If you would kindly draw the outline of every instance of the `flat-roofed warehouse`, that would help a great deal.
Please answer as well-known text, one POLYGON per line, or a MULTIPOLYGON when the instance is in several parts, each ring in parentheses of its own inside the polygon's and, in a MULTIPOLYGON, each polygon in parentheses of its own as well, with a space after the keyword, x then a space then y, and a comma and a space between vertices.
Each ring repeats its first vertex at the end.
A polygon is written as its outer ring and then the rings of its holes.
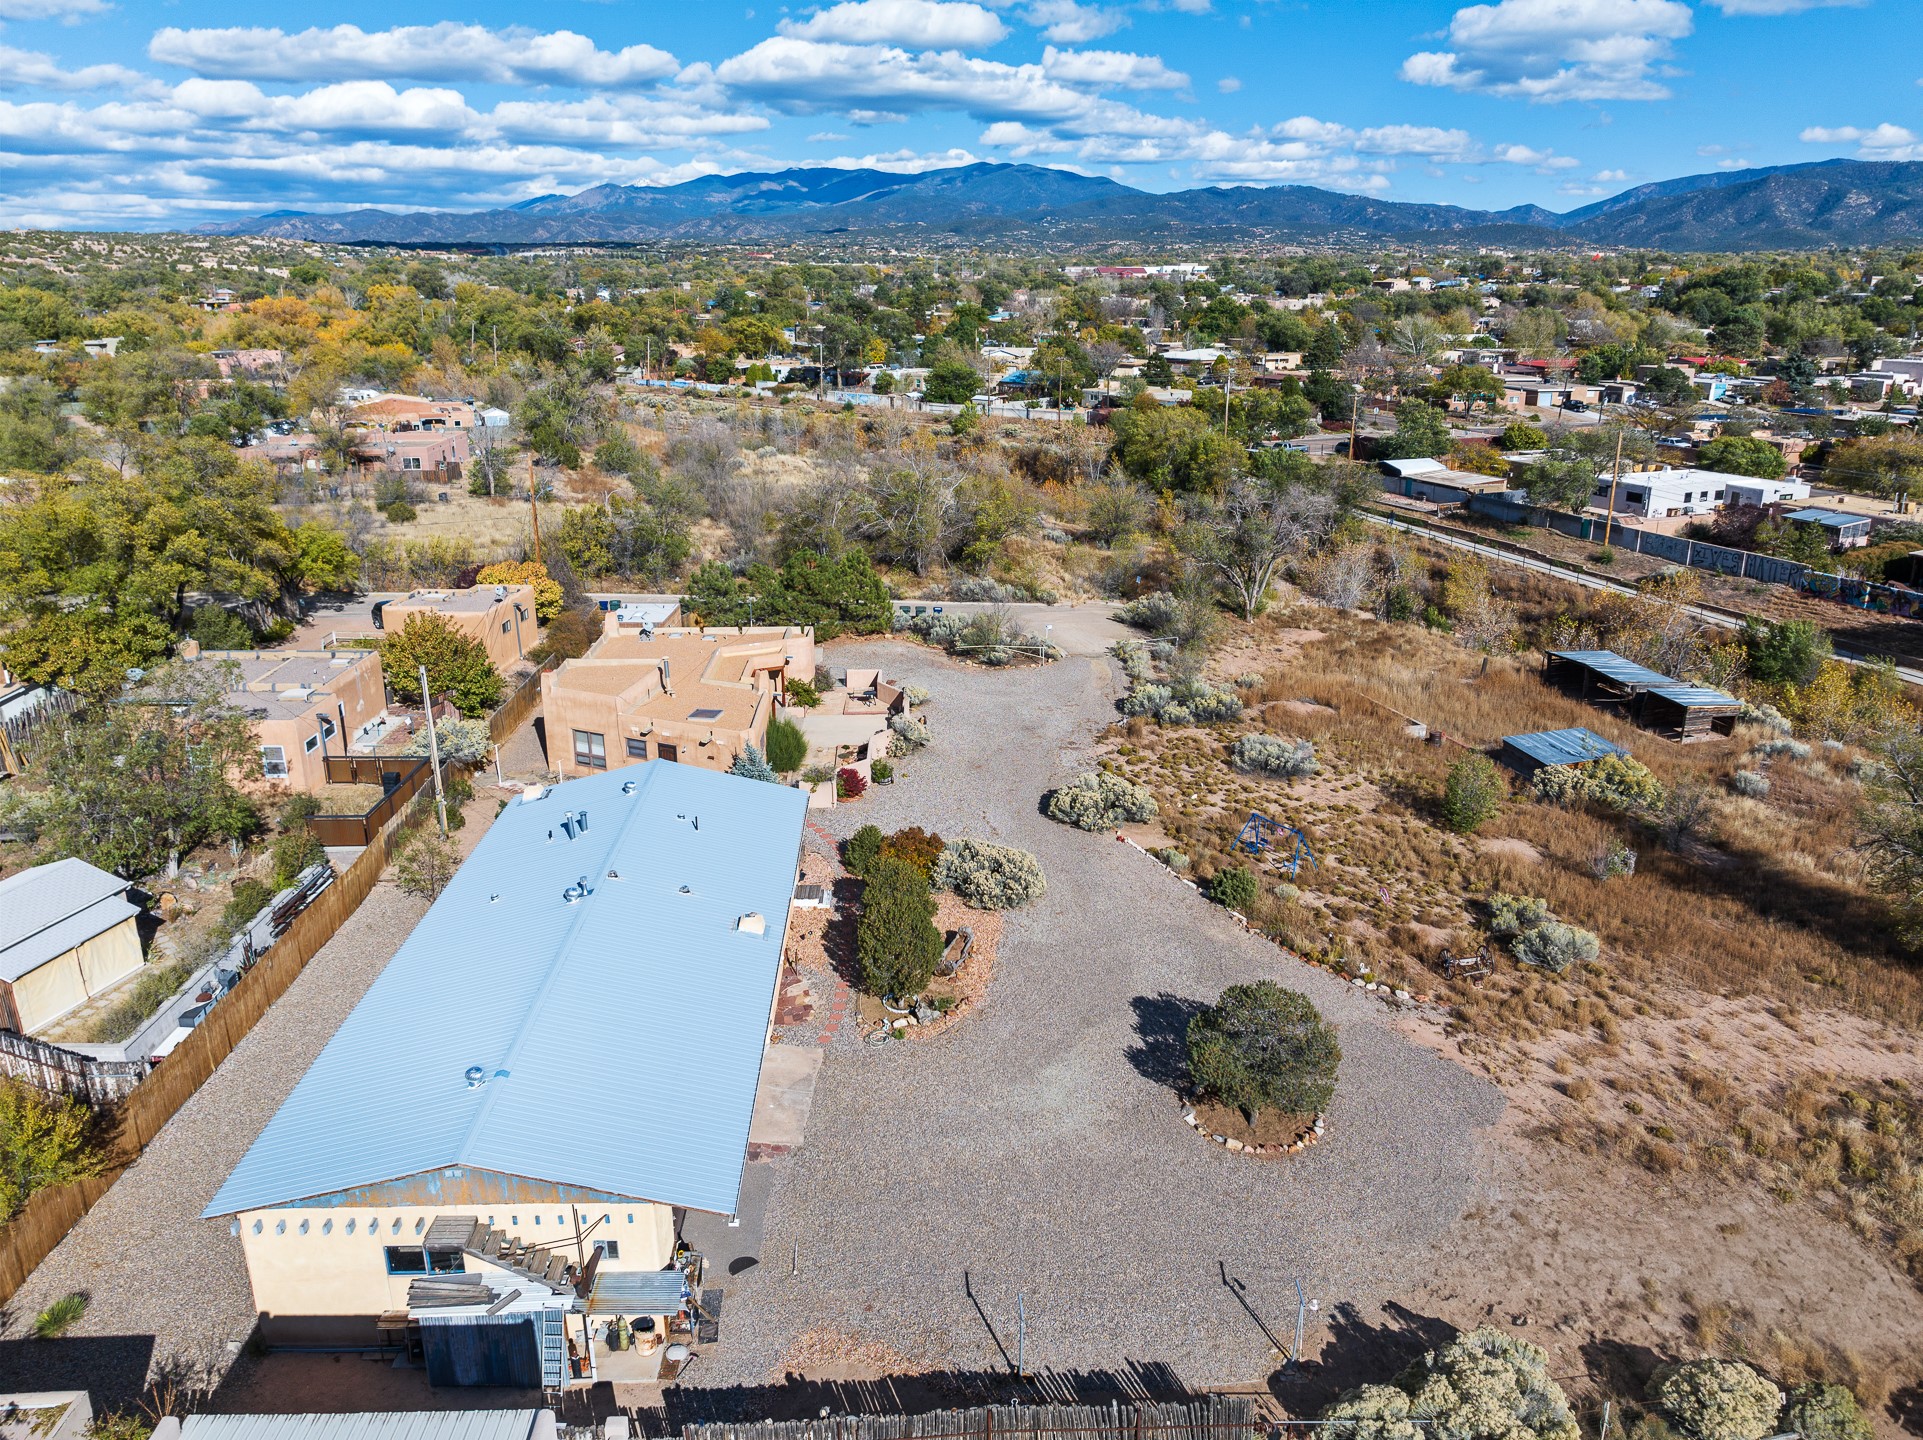
POLYGON ((616 1313, 673 1319, 684 1291, 672 1270, 675 1206, 734 1214, 776 992, 807 802, 802 791, 687 766, 651 764, 570 781, 507 806, 209 1203, 206 1216, 233 1215, 269 1344, 406 1345, 464 1383, 560 1383, 559 1346, 581 1338, 603 1292, 616 1313))

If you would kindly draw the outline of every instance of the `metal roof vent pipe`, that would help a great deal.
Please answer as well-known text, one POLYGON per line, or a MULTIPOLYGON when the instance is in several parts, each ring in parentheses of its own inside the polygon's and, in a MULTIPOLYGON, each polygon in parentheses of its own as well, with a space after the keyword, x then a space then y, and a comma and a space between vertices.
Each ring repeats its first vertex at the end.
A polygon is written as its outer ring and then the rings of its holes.
POLYGON ((637 785, 635 781, 630 780, 623 783, 621 787, 621 793, 625 796, 630 796, 636 791, 637 785))
POLYGON ((568 840, 572 841, 576 836, 575 815, 571 812, 564 814, 560 822, 560 827, 568 840))
POLYGON ((584 834, 588 831, 588 815, 587 810, 583 809, 578 811, 575 818, 580 832, 584 834))
POLYGON ((485 1068, 475 1064, 467 1068, 464 1079, 468 1088, 473 1089, 479 1088, 485 1083, 486 1075, 485 1068))
POLYGON ((575 903, 592 893, 587 883, 587 877, 583 874, 575 884, 566 888, 563 893, 565 901, 570 904, 575 903))

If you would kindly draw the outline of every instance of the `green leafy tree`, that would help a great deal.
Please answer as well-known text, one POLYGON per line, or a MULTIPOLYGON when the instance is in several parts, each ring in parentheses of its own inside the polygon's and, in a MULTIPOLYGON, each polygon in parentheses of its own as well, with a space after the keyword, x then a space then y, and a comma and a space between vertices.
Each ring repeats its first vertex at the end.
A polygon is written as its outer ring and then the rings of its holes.
POLYGON ((459 852, 452 841, 440 835, 437 829, 424 825, 412 833, 399 849, 394 862, 396 883, 403 892, 431 900, 436 899, 451 881, 460 864, 459 852))
POLYGON ((99 1175, 105 1169, 105 1158, 95 1138, 92 1111, 73 1099, 56 1099, 18 1080, 4 1079, 0 1081, 0 1216, 14 1217, 36 1191, 99 1175))
POLYGON ((808 745, 804 733, 799 726, 784 718, 778 717, 770 721, 766 739, 766 761, 776 772, 787 774, 798 771, 806 761, 808 745))
POLYGON ((1496 765, 1486 756, 1477 754, 1466 757, 1451 768, 1445 782, 1442 806, 1444 819, 1450 829, 1461 834, 1471 833, 1498 814, 1506 794, 1506 785, 1496 765))
POLYGON ((1445 413, 1423 400, 1407 400, 1396 406, 1397 429, 1387 440, 1377 443, 1377 453, 1384 459, 1432 458, 1447 454, 1455 443, 1449 432, 1445 413))
POLYGON ((1715 472, 1771 479, 1780 478, 1785 472, 1786 465, 1783 453, 1767 442, 1750 436, 1724 435, 1710 441, 1702 447, 1697 462, 1700 468, 1715 472))
POLYGON ((499 702, 502 681, 481 642, 463 633, 444 617, 432 614, 410 615, 400 630, 389 632, 381 643, 382 668, 388 685, 402 701, 421 702, 420 666, 426 665, 428 682, 436 701, 447 699, 466 717, 483 716, 499 702))
POLYGON ((207 663, 169 667, 151 674, 114 704, 91 706, 58 722, 59 728, 34 748, 23 791, 7 794, 7 809, 17 823, 36 831, 56 856, 77 856, 127 879, 177 872, 182 855, 207 840, 237 840, 259 827, 258 814, 235 783, 242 774, 258 774, 259 760, 249 721, 230 702, 233 666, 207 663))
POLYGON ((924 383, 923 396, 929 403, 952 404, 967 404, 977 392, 981 382, 974 369, 964 361, 958 359, 941 360, 931 367, 924 383))
POLYGON ((1813 621, 1799 620, 1773 622, 1751 617, 1746 620, 1739 638, 1746 656, 1746 668, 1751 678, 1764 684, 1806 686, 1832 655, 1832 643, 1828 632, 1813 621))
POLYGON ((1165 488, 1194 493, 1218 493, 1227 483, 1233 471, 1237 450, 1202 411, 1187 407, 1163 407, 1144 396, 1128 409, 1120 410, 1111 417, 1112 457, 1125 473, 1157 489, 1165 488))
POLYGON ((1829 536, 1824 527, 1818 523, 1771 518, 1757 525, 1753 542, 1759 551, 1824 572, 1833 567, 1829 536))
POLYGON ((1306 997, 1265 980, 1225 989, 1217 1005, 1194 1016, 1187 1035, 1191 1075, 1199 1092, 1250 1115, 1266 1110, 1300 1114, 1324 1112, 1333 1095, 1341 1051, 1334 1032, 1306 997))
POLYGON ((866 990, 877 996, 909 997, 919 994, 933 976, 941 954, 941 935, 932 922, 937 908, 927 877, 913 865, 898 859, 878 858, 866 870, 856 929, 856 950, 866 990))

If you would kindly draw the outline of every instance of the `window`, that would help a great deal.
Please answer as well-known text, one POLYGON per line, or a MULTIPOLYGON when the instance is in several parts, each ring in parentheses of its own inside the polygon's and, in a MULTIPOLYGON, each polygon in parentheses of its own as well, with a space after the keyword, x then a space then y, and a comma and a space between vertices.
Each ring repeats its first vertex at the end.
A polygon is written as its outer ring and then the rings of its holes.
POLYGON ((285 750, 283 746, 261 746, 261 752, 264 778, 286 778, 289 773, 285 750))
POLYGON ((602 1255, 604 1260, 616 1260, 620 1259, 619 1242, 615 1240, 598 1240, 593 1242, 593 1248, 602 1255))
POLYGON ((332 719, 323 714, 319 718, 319 729, 323 738, 330 739, 336 735, 336 726, 332 719))
POLYGON ((644 760, 648 759, 646 739, 628 738, 625 742, 626 753, 629 758, 644 760))
POLYGON ((420 1246, 388 1246, 383 1249, 389 1274, 444 1274, 465 1273, 464 1255, 458 1250, 427 1250, 420 1246))
POLYGON ((510 620, 504 619, 501 623, 499 628, 502 633, 506 633, 510 627, 510 620))
POLYGON ((605 737, 599 733, 574 730, 573 735, 575 763, 584 767, 606 769, 605 737))
POLYGON ((405 470, 420 470, 422 467, 421 458, 417 456, 403 457, 402 462, 402 468, 405 470))
POLYGON ((316 751, 320 745, 320 740, 318 736, 309 736, 304 743, 303 748, 304 752, 310 754, 316 751))

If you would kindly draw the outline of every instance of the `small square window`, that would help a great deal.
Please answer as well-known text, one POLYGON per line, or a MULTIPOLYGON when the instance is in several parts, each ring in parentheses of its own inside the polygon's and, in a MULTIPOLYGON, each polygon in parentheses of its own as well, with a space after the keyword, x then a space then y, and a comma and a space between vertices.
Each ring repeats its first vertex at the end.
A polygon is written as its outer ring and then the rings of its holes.
POLYGON ((261 752, 264 778, 286 778, 289 773, 285 750, 283 746, 261 746, 261 752))
POLYGON ((574 758, 577 764, 590 768, 606 769, 605 737, 600 733, 575 730, 573 734, 574 758))
POLYGON ((319 748, 320 740, 319 736, 309 736, 304 743, 303 748, 304 752, 310 754, 315 752, 319 748))
POLYGON ((332 739, 337 732, 334 721, 325 715, 320 715, 319 720, 320 732, 323 738, 332 739))
POLYGON ((509 630, 511 621, 504 619, 501 623, 499 628, 502 633, 505 633, 509 630))
POLYGON ((631 758, 643 760, 648 759, 647 748, 647 740, 631 737, 626 739, 625 744, 626 754, 631 758))
POLYGON ((593 1242, 593 1248, 608 1260, 616 1260, 620 1259, 619 1242, 615 1240, 598 1240, 593 1242))

